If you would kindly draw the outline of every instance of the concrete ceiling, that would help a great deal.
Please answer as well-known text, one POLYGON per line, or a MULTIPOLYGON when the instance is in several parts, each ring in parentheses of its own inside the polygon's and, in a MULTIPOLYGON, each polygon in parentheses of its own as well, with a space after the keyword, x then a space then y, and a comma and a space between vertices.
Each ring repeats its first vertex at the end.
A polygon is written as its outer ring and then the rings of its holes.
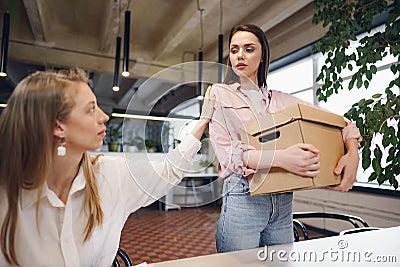
MULTIPOLYGON (((228 56, 227 39, 231 26, 242 23, 253 23, 259 25, 266 33, 270 41, 272 61, 277 59, 317 40, 323 35, 323 29, 319 26, 312 25, 311 20, 314 10, 312 0, 222 0, 222 23, 220 28, 221 13, 220 0, 142 0, 0 0, 0 12, 10 11, 11 21, 9 49, 8 79, 2 81, 2 87, 12 86, 29 73, 35 70, 80 66, 89 72, 99 104, 103 108, 109 113, 114 109, 125 109, 133 95, 139 94, 142 85, 148 78, 173 65, 196 60, 199 47, 203 52, 203 60, 217 62, 217 38, 219 33, 224 34, 224 56, 228 56), (117 36, 123 37, 125 10, 131 10, 130 53, 130 78, 120 78, 120 92, 111 91, 113 76, 115 52, 115 41, 117 36), (203 27, 201 27, 198 4, 202 10, 203 27), (203 28, 203 42, 201 42, 201 28, 203 28)), ((137 112, 146 108, 146 102, 156 103, 155 111, 166 112, 180 103, 195 96, 196 92, 190 84, 177 88, 173 95, 160 97, 159 86, 168 86, 168 82, 162 82, 147 90, 154 90, 143 94, 139 101, 143 101, 143 107, 138 107, 137 112)), ((0 101, 5 99, 11 90, 3 89, 0 95, 0 101)))

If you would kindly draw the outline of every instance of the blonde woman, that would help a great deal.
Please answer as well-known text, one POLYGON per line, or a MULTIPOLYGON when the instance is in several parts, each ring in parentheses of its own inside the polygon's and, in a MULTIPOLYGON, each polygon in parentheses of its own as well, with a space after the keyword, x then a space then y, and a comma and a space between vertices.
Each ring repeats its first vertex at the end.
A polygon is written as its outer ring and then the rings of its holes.
POLYGON ((111 266, 119 245, 121 231, 129 214, 165 195, 169 188, 178 183, 183 178, 183 171, 200 147, 199 139, 207 126, 213 111, 213 103, 206 94, 201 118, 191 134, 176 149, 169 152, 164 162, 145 162, 131 163, 129 169, 123 158, 106 156, 91 158, 87 151, 96 149, 102 145, 106 132, 104 124, 109 118, 97 105, 96 98, 89 86, 86 73, 79 69, 57 72, 37 72, 27 77, 18 84, 0 118, 0 209, 1 243, 0 266, 107 266, 111 266))

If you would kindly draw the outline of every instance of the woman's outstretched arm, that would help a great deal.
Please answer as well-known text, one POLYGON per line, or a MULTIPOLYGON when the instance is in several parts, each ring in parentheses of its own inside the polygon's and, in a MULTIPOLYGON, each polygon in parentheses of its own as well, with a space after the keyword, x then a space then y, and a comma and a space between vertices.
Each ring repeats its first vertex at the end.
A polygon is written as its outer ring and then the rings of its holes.
POLYGON ((199 140, 200 140, 212 117, 214 110, 214 106, 215 100, 214 98, 210 98, 210 95, 211 87, 209 87, 206 92, 205 96, 204 97, 204 101, 202 107, 202 111, 200 117, 200 118, 196 125, 192 131, 192 135, 198 139, 199 140))

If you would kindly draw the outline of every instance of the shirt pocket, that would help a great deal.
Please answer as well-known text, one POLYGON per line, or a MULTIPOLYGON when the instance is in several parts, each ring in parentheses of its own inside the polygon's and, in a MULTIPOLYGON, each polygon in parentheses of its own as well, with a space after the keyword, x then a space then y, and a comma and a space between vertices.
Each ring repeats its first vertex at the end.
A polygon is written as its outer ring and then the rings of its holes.
POLYGON ((244 100, 240 101, 231 99, 229 101, 225 101, 221 103, 221 106, 224 117, 228 124, 228 127, 233 125, 233 128, 238 129, 248 122, 254 121, 257 117, 254 110, 250 108, 250 106, 246 103, 242 101, 244 100))

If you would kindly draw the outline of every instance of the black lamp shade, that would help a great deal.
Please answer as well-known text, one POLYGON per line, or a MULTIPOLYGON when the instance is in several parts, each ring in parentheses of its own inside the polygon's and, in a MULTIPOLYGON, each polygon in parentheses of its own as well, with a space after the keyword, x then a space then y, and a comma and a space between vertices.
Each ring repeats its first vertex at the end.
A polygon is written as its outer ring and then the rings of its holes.
POLYGON ((223 52, 223 36, 224 35, 220 34, 218 36, 218 70, 218 82, 221 83, 223 78, 222 75, 223 75, 222 70, 223 52))
POLYGON ((125 12, 125 17, 124 34, 124 38, 123 65, 123 76, 129 76, 129 57, 130 33, 130 28, 131 14, 129 10, 128 10, 126 11, 125 12))
POLYGON ((203 53, 201 49, 200 49, 198 53, 198 92, 201 97, 204 93, 204 83, 202 81, 203 77, 202 79, 203 70, 202 68, 203 62, 203 53))
POLYGON ((3 23, 2 38, 1 53, 0 72, 0 76, 7 76, 7 66, 8 46, 9 38, 10 18, 10 14, 6 11, 3 16, 3 23))
POLYGON ((114 78, 113 81, 113 88, 115 88, 119 87, 119 73, 120 59, 121 41, 121 37, 118 36, 116 39, 116 43, 115 58, 114 78))

